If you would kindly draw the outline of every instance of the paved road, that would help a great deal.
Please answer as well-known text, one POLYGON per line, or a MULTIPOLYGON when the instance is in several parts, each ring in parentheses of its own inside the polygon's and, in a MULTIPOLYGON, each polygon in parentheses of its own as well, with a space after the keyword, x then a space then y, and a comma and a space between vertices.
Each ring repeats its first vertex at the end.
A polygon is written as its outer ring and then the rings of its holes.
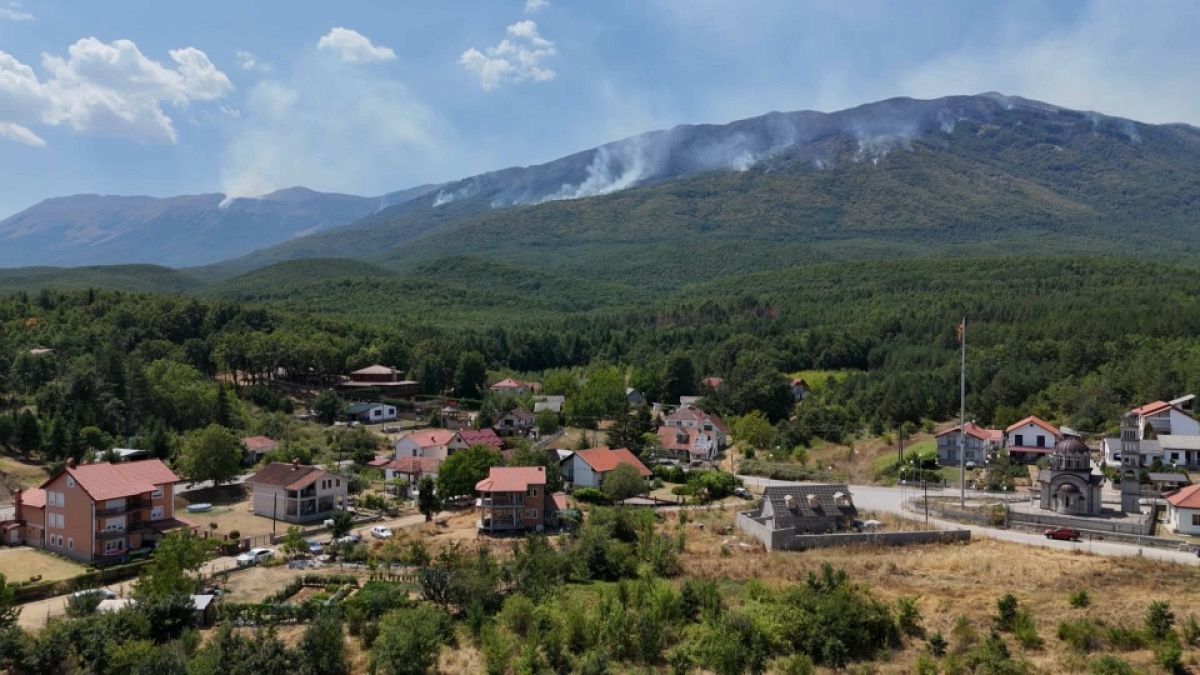
MULTIPOLYGON (((969 529, 974 537, 985 537, 1001 541, 1062 550, 1077 550, 1088 553, 1108 556, 1141 557, 1195 566, 1200 565, 1200 560, 1195 553, 1150 547, 1140 547, 1134 544, 1104 541, 1092 541, 1072 542, 1047 539, 1041 534, 976 526, 931 518, 930 525, 942 529, 969 529)), ((913 488, 851 485, 850 488, 857 506, 864 509, 894 513, 910 518, 919 518, 919 515, 905 509, 903 503, 919 495, 919 490, 913 488)), ((745 484, 759 488, 771 485, 802 485, 805 483, 768 479, 752 476, 739 476, 745 484)), ((967 491, 968 498, 987 496, 995 498, 994 494, 967 491)), ((958 495, 958 489, 937 490, 938 495, 958 495)))

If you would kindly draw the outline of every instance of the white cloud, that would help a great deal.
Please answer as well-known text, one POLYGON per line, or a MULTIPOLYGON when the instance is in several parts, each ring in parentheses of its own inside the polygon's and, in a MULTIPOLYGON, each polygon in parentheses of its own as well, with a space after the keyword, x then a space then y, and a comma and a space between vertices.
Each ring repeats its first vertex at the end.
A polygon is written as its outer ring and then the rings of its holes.
POLYGON ((526 0, 524 11, 527 13, 535 13, 546 7, 550 4, 549 0, 526 0))
POLYGON ((271 73, 274 69, 271 64, 261 60, 257 55, 252 52, 245 50, 239 50, 235 52, 235 57, 240 68, 247 71, 254 71, 262 73, 271 73))
POLYGON ((0 138, 3 138, 20 143, 36 147, 41 147, 46 145, 45 140, 40 137, 28 128, 14 123, 6 122, 0 122, 0 138))
POLYGON ((28 131, 27 125, 67 125, 77 132, 130 138, 141 141, 175 143, 177 136, 172 120, 163 109, 164 103, 180 109, 194 102, 212 101, 225 97, 233 88, 226 76, 213 65, 203 51, 190 47, 168 51, 175 67, 166 66, 144 56, 133 42, 126 40, 104 43, 94 38, 83 38, 70 47, 66 58, 43 53, 42 65, 49 77, 40 80, 32 68, 6 53, 0 51, 0 100, 4 101, 5 123, 19 125, 28 131))
POLYGON ((556 54, 554 43, 544 38, 538 33, 537 24, 529 19, 507 26, 507 32, 514 40, 504 39, 497 46, 485 48, 483 52, 473 47, 462 54, 459 60, 460 65, 478 78, 481 87, 485 90, 492 90, 507 82, 517 83, 527 81, 548 81, 556 78, 556 71, 541 64, 546 59, 556 54))
POLYGON ((336 27, 318 40, 318 48, 335 51, 342 60, 349 63, 365 63, 383 61, 396 60, 396 53, 388 47, 376 46, 365 36, 353 30, 342 27, 336 27))
POLYGON ((7 7, 0 7, 0 20, 17 21, 31 21, 35 19, 34 15, 22 10, 20 2, 13 1, 8 3, 7 7))

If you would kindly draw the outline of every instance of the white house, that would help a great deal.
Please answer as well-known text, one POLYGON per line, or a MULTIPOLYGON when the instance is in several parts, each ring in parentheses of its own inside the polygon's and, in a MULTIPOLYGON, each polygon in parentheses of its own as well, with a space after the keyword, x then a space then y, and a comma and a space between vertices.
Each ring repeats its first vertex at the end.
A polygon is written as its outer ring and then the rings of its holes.
POLYGON ((628 449, 622 448, 613 450, 606 447, 602 447, 574 452, 564 459, 563 474, 565 480, 569 480, 574 488, 599 488, 607 474, 622 464, 634 467, 645 478, 650 478, 652 474, 628 449))
POLYGON ((394 443, 395 459, 401 459, 407 457, 421 457, 440 460, 445 460, 450 454, 469 447, 458 432, 446 429, 425 429, 411 432, 394 443))
POLYGON ((681 407, 664 419, 664 426, 679 429, 695 429, 711 435, 715 446, 715 453, 726 447, 729 430, 727 426, 720 417, 707 413, 694 406, 688 405, 681 407))
POLYGON ((1005 438, 1004 445, 1013 461, 1035 462, 1041 457, 1050 454, 1061 435, 1057 428, 1035 416, 1031 415, 1005 429, 1005 438))
POLYGON ((1168 525, 1177 534, 1200 536, 1200 485, 1189 485, 1167 496, 1168 510, 1168 525))
POLYGON ((348 419, 365 424, 381 423, 398 419, 396 406, 382 403, 356 403, 347 407, 345 413, 348 419))
POLYGON ((441 463, 439 459, 420 457, 404 457, 406 458, 395 459, 382 465, 386 481, 403 480, 406 484, 408 496, 413 498, 417 496, 418 483, 424 477, 429 477, 435 480, 441 463))
POLYGON ((1200 423, 1181 407, 1192 400, 1190 396, 1185 396, 1169 402, 1157 401, 1132 409, 1130 413, 1136 415, 1138 419, 1138 439, 1146 439, 1148 431, 1151 437, 1167 435, 1187 435, 1196 436, 1200 435, 1200 423))
POLYGON ((718 450, 714 432, 707 432, 692 428, 662 426, 657 431, 659 445, 662 451, 670 453, 687 460, 712 460, 716 457, 718 450))
POLYGON ((334 511, 346 509, 348 497, 348 484, 344 478, 314 466, 302 465, 297 460, 289 464, 272 462, 245 481, 252 489, 252 508, 255 515, 296 523, 311 522, 328 518, 334 511))
MULTIPOLYGON (((989 452, 999 449, 1003 442, 1004 432, 997 429, 986 429, 971 422, 965 424, 966 432, 964 452, 966 461, 982 467, 987 461, 989 452)), ((943 465, 957 466, 959 462, 960 427, 956 426, 935 434, 939 463, 943 465)))

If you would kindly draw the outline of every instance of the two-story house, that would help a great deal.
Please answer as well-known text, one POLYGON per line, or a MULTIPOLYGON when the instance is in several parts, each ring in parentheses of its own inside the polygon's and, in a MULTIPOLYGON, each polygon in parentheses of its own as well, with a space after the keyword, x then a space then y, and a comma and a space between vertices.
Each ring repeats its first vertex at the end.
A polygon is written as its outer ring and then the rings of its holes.
MULTIPOLYGON (((101 463, 78 465, 70 459, 65 468, 38 487, 18 493, 15 508, 19 543, 47 549, 76 560, 99 563, 118 561, 131 551, 144 548, 170 530, 191 525, 174 517, 174 489, 180 479, 160 460, 152 459, 117 464, 101 463)), ((15 542, 10 531, 8 543, 15 542)))
POLYGON ((303 523, 326 519, 339 510, 345 510, 348 500, 348 481, 342 477, 311 465, 302 465, 296 460, 290 463, 272 462, 245 481, 252 489, 252 510, 256 515, 292 523, 303 523))
POLYGON ((422 457, 440 460, 444 460, 450 455, 469 446, 463 439, 459 432, 447 429, 424 429, 411 432, 394 443, 395 458, 400 459, 406 457, 422 457))
POLYGON ((665 418, 663 426, 679 429, 695 429, 711 435, 714 446, 713 457, 726 447, 729 429, 720 417, 707 413, 693 405, 683 405, 665 418))
POLYGON ((1043 456, 1049 455, 1061 436, 1059 429, 1035 416, 1031 415, 1007 427, 1005 431, 1005 447, 1012 461, 1016 462, 1033 463, 1043 456))
POLYGON ((494 428, 499 434, 506 436, 526 434, 533 428, 535 420, 535 416, 532 412, 519 408, 515 408, 496 421, 494 428))
POLYGON ((1133 409, 1129 413, 1137 417, 1138 433, 1139 440, 1166 435, 1182 435, 1195 436, 1200 435, 1200 422, 1181 406, 1191 401, 1190 395, 1169 402, 1157 401, 1133 409))
POLYGON ((570 476, 570 484, 576 488, 600 488, 606 475, 621 465, 631 466, 644 478, 649 479, 653 473, 626 448, 610 449, 604 446, 575 452, 565 459, 564 463, 569 462, 571 466, 563 468, 563 476, 570 476))
POLYGON ((956 466, 960 464, 959 449, 961 440, 965 445, 964 451, 965 461, 980 466, 986 464, 989 453, 999 449, 1003 444, 1004 432, 997 429, 986 429, 971 422, 965 424, 965 439, 959 425, 935 434, 939 463, 943 465, 956 466))
POLYGON ((528 467, 491 467, 488 477, 476 483, 475 490, 480 495, 476 503, 481 516, 477 525, 479 530, 488 532, 507 531, 540 531, 556 521, 557 512, 562 502, 558 495, 547 494, 545 466, 528 467))
POLYGON ((696 460, 709 461, 714 459, 717 454, 717 444, 714 432, 708 432, 693 428, 662 426, 657 431, 658 440, 660 449, 664 452, 685 460, 696 460))

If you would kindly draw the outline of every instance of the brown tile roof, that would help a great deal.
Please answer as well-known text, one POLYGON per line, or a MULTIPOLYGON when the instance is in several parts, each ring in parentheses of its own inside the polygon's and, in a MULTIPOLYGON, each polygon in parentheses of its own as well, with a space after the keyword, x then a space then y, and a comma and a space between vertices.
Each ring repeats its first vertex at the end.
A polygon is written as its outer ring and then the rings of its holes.
POLYGON ((44 489, 40 488, 30 488, 20 492, 21 499, 23 505, 38 508, 43 508, 46 504, 46 493, 44 489))
POLYGON ((1161 401, 1155 401, 1133 409, 1130 412, 1136 415, 1143 416, 1151 415, 1155 413, 1171 407, 1171 404, 1160 400, 1161 401))
POLYGON ((475 487, 476 491, 488 493, 499 492, 524 492, 532 485, 540 485, 544 486, 546 482, 545 467, 537 466, 535 467, 492 467, 489 471, 489 476, 477 483, 475 487))
POLYGON ((420 447, 425 448, 447 445, 453 441, 458 432, 444 429, 426 429, 412 432, 400 440, 410 439, 420 447))
POLYGON ((1174 508, 1200 509, 1200 484, 1185 487, 1167 496, 1167 500, 1174 508))
POLYGON ((578 451, 576 455, 584 461, 595 471, 601 473, 609 472, 621 464, 625 464, 634 467, 644 477, 648 477, 653 474, 626 448, 611 449, 604 447, 578 451))
POLYGON ((278 446, 278 442, 266 436, 251 436, 240 439, 248 451, 256 453, 261 453, 268 452, 278 446))
MULTIPOLYGON (((1003 433, 999 430, 987 429, 979 426, 969 421, 966 425, 966 435, 986 441, 990 441, 1001 440, 1003 433)), ((959 425, 935 434, 935 437, 939 437, 954 433, 959 430, 959 425)))
MULTIPOLYGON (((151 459, 124 463, 112 464, 105 462, 68 467, 64 470, 93 500, 100 501, 136 495, 154 491, 158 485, 177 483, 180 479, 159 459, 151 459)), ((57 474, 42 484, 43 488, 58 478, 57 474)))
POLYGON ((292 490, 301 489, 327 473, 325 470, 315 466, 276 462, 272 462, 246 480, 246 483, 279 486, 292 490))
POLYGON ((471 430, 463 430, 459 432, 461 439, 469 446, 483 445, 498 450, 503 449, 503 441, 492 429, 471 430))
POLYGON ((1036 416, 1031 415, 1005 428, 1006 433, 1026 425, 1031 424, 1038 426, 1047 431, 1056 438, 1060 435, 1060 431, 1052 425, 1042 420, 1036 416))

